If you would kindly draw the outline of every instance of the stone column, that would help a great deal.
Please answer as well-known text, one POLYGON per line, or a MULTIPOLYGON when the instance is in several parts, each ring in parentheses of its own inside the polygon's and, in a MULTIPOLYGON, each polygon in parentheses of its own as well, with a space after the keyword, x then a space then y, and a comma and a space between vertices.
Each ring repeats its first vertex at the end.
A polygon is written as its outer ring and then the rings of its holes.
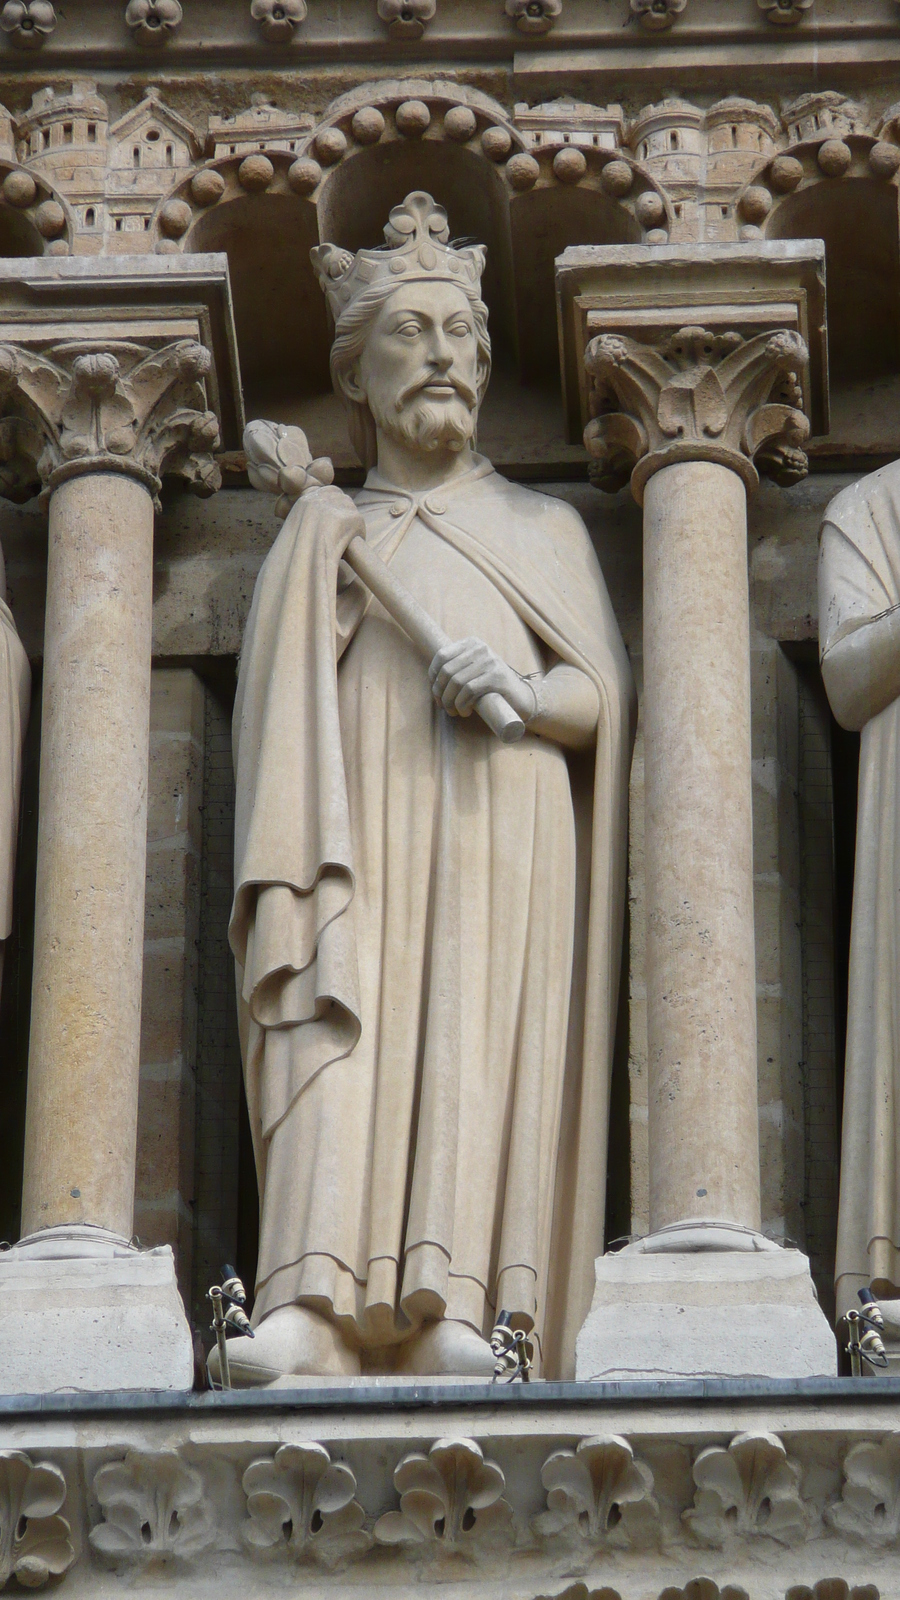
POLYGON ((164 474, 176 473, 203 495, 218 488, 219 422, 208 402, 212 357, 184 314, 176 320, 143 316, 139 337, 104 337, 96 325, 68 330, 64 340, 0 344, 0 429, 8 445, 3 489, 24 491, 36 471, 49 505, 48 587, 46 608, 35 940, 21 1243, 0 1261, 0 1389, 191 1387, 192 1341, 176 1289, 171 1248, 139 1252, 132 1245, 140 1039, 149 736, 154 507, 164 474))
POLYGON ((628 481, 644 511, 644 621, 645 815, 651 1236, 598 1263, 597 1297, 579 1344, 579 1376, 834 1372, 834 1341, 814 1301, 807 1259, 760 1236, 746 495, 762 468, 784 485, 803 477, 808 467, 801 448, 809 432, 800 383, 809 356, 797 331, 774 330, 746 338, 735 330, 687 326, 653 341, 603 333, 589 342, 583 357, 593 415, 584 434, 595 481, 609 489, 628 481), (619 1326, 618 1355, 611 1354, 613 1323, 619 1326))

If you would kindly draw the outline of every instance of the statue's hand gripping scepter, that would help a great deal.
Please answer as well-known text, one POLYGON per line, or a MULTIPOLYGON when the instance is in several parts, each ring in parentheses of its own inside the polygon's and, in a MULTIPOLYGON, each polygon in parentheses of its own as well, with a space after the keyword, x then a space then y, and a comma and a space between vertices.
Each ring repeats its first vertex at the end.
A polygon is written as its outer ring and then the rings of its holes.
MULTIPOLYGON (((254 420, 245 430, 244 443, 250 480, 256 489, 280 495, 274 511, 283 518, 303 494, 333 483, 333 467, 328 457, 313 459, 304 432, 298 427, 254 420)), ((430 663, 438 651, 452 642, 359 534, 351 540, 342 557, 430 663)), ((481 696, 473 707, 502 743, 513 743, 522 737, 526 725, 501 694, 491 691, 481 696)))

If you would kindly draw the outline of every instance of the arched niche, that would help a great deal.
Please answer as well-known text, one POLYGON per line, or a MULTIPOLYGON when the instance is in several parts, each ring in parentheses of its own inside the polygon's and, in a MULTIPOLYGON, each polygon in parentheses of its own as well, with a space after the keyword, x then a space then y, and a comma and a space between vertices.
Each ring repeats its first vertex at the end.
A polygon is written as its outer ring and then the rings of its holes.
POLYGON ((510 355, 514 341, 512 273, 506 188, 496 166, 476 152, 433 139, 387 141, 344 160, 329 176, 319 195, 319 227, 322 238, 353 250, 380 245, 391 208, 415 190, 426 190, 447 212, 451 238, 471 237, 487 246, 487 263, 481 289, 490 313, 490 328, 496 359, 510 355))
POLYGON ((44 255, 45 241, 29 217, 7 205, 0 206, 0 258, 34 257, 44 255))
POLYGON ((293 403, 328 390, 329 333, 324 300, 311 268, 310 249, 319 242, 315 205, 290 193, 238 193, 196 217, 185 243, 186 251, 223 251, 228 257, 241 371, 248 417, 264 415, 289 421, 293 403))
POLYGON ((862 177, 837 181, 822 180, 783 198, 773 211, 765 235, 770 239, 823 238, 826 250, 829 367, 832 385, 846 385, 893 376, 900 367, 900 224, 897 186, 875 178, 862 177))
POLYGON ((527 382, 559 384, 559 361, 554 260, 567 246, 641 243, 643 229, 631 211, 598 189, 583 184, 573 188, 555 184, 536 188, 514 197, 511 203, 511 228, 521 377, 527 382))

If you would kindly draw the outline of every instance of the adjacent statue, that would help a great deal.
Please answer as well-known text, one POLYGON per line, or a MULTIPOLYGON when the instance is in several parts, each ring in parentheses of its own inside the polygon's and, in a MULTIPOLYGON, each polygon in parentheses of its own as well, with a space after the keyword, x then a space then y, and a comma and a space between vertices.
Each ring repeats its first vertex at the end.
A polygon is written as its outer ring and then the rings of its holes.
POLYGON ((0 988, 2 984, 5 946, 12 929, 14 873, 18 822, 22 748, 30 707, 31 676, 28 660, 19 638, 6 598, 6 585, 3 555, 0 548, 0 988))
POLYGON ((856 1290, 868 1286, 889 1298, 900 1296, 900 464, 894 463, 842 492, 828 507, 822 535, 819 572, 820 647, 823 679, 834 714, 843 728, 862 731, 852 920, 836 1278, 838 1315, 857 1305, 856 1290))
POLYGON ((258 578, 243 648, 234 723, 237 791, 236 888, 230 936, 238 967, 242 1044, 262 1201, 254 1337, 229 1342, 233 1381, 264 1384, 282 1375, 492 1375, 489 1333, 500 1310, 533 1335, 547 1375, 572 1375, 575 1336, 590 1304, 594 1257, 602 1251, 608 1097, 621 945, 633 687, 625 651, 585 525, 565 503, 504 481, 473 447, 491 365, 486 309, 480 297, 483 247, 448 243, 447 216, 425 193, 414 193, 391 212, 385 246, 353 254, 326 244, 312 254, 335 320, 331 373, 369 477, 354 497, 313 481, 298 465, 278 482, 296 500, 258 578), (358 536, 448 639, 430 661, 341 558, 358 536), (503 743, 473 711, 498 695, 526 730, 518 743, 503 743))

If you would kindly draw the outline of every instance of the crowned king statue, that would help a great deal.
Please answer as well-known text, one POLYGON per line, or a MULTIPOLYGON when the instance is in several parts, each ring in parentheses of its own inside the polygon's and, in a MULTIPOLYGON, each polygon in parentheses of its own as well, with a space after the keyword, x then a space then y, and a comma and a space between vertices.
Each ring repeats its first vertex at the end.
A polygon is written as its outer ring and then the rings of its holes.
POLYGON ((305 470, 300 431, 267 426, 287 464, 277 481, 287 518, 261 570, 244 639, 234 723, 237 792, 235 896, 230 935, 237 964, 242 1048, 262 1205, 253 1337, 230 1341, 232 1381, 249 1385, 307 1377, 493 1375, 489 1333, 501 1309, 533 1338, 545 1376, 572 1375, 575 1336, 590 1304, 594 1257, 602 1251, 609 1082, 620 963, 633 688, 627 658, 587 530, 568 504, 505 481, 475 449, 476 423, 491 369, 486 309, 479 292, 485 249, 450 244, 446 214, 426 193, 412 193, 391 212, 384 246, 355 254, 324 244, 312 256, 335 322, 332 380, 347 409, 352 440, 369 474, 352 497, 305 470), (428 658, 347 562, 359 541, 447 640, 428 658), (502 697, 524 736, 507 744, 474 711, 488 694, 502 697))

